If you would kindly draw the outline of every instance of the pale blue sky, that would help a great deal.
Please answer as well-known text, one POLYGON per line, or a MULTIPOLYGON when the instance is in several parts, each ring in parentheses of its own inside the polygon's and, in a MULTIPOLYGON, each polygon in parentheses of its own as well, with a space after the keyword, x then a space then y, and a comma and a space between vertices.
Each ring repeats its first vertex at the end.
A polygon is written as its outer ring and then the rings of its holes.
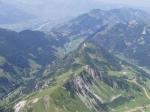
POLYGON ((97 2, 101 3, 101 2, 118 4, 118 3, 131 5, 136 6, 142 6, 149 7, 150 5, 150 0, 1 0, 1 1, 9 3, 12 3, 20 5, 30 5, 35 6, 43 4, 47 4, 51 3, 54 4, 52 3, 57 4, 74 4, 74 5, 78 4, 82 3, 81 4, 86 2, 93 3, 99 3, 97 2))
POLYGON ((92 9, 97 8, 106 8, 115 7, 127 6, 125 5, 132 7, 137 7, 145 9, 150 9, 150 0, 0 0, 1 1, 3 1, 0 3, 4 3, 14 5, 15 7, 19 7, 21 9, 33 14, 41 16, 47 16, 56 17, 54 18, 61 16, 71 16, 76 15, 80 13, 86 12, 92 9))

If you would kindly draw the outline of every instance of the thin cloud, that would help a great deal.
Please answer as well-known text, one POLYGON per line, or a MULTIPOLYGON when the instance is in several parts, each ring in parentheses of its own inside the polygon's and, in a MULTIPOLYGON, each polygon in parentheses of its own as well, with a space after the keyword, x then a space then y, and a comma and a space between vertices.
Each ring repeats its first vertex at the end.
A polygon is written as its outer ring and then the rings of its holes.
POLYGON ((123 5, 136 6, 149 7, 150 7, 150 1, 148 0, 94 0, 97 2, 103 2, 108 3, 119 4, 123 4, 121 5, 125 4, 123 5))

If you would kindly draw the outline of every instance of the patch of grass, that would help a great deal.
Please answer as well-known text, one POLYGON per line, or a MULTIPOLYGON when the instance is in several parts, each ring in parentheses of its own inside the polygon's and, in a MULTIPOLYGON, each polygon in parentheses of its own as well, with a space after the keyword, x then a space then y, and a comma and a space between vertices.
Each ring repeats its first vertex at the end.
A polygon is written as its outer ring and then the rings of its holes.
POLYGON ((3 65, 6 61, 6 59, 2 56, 0 56, 0 65, 3 65))
POLYGON ((33 104, 31 108, 32 108, 32 112, 89 112, 89 111, 86 107, 80 100, 77 96, 73 96, 68 92, 62 88, 60 88, 62 87, 58 88, 54 91, 53 92, 51 95, 42 97, 37 103, 33 104))
POLYGON ((91 90, 93 90, 95 93, 96 94, 100 97, 105 101, 107 102, 108 100, 108 103, 113 96, 118 96, 116 95, 120 94, 118 90, 116 89, 114 89, 104 83, 100 81, 96 81, 96 84, 92 85, 91 90))
POLYGON ((39 69, 41 68, 41 65, 40 65, 33 60, 31 59, 27 60, 29 61, 30 69, 31 73, 30 71, 30 74, 35 74, 38 70, 39 69))
POLYGON ((80 44, 84 41, 84 38, 76 37, 76 38, 71 40, 70 42, 65 45, 65 50, 67 55, 68 53, 73 51, 77 49, 80 44))
POLYGON ((29 95, 25 98, 24 99, 34 98, 38 97, 36 98, 44 97, 44 96, 52 94, 56 89, 62 86, 63 86, 63 85, 65 82, 66 81, 69 79, 71 72, 70 70, 69 72, 67 72, 57 77, 56 80, 55 84, 52 85, 54 86, 48 86, 50 87, 41 90, 37 92, 34 92, 29 95))
MULTIPOLYGON (((122 112, 135 108, 139 106, 145 106, 150 104, 150 100, 149 100, 144 96, 138 96, 134 99, 136 100, 131 100, 131 101, 124 103, 126 104, 121 105, 114 109, 117 110, 113 112, 122 112)), ((143 94, 144 94, 144 93, 143 92, 143 94)))
POLYGON ((142 110, 144 110, 144 112, 150 112, 150 107, 146 107, 142 110))
POLYGON ((120 71, 116 71, 110 70, 108 71, 108 75, 119 77, 126 77, 130 80, 134 79, 136 76, 136 72, 131 69, 124 69, 120 71))

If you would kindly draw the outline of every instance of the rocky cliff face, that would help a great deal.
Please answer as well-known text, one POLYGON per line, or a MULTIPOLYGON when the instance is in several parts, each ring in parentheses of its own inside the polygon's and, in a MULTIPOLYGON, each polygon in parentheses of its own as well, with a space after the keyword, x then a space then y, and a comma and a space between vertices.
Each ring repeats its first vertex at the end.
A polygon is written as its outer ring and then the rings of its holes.
POLYGON ((117 93, 114 93, 113 89, 120 89, 123 91, 127 91, 130 89, 128 84, 126 80, 122 78, 112 77, 109 76, 100 71, 97 71, 89 66, 90 65, 86 65, 83 69, 83 71, 77 76, 73 76, 65 85, 66 89, 72 93, 70 94, 76 94, 87 107, 88 108, 92 111, 96 112, 103 111, 107 111, 108 109, 107 104, 108 102, 112 102, 117 99, 121 97, 121 94, 117 93), (111 95, 109 96, 107 96, 107 98, 102 95, 102 93, 105 92, 101 89, 104 88, 103 85, 107 85, 113 92, 111 93, 106 93, 111 95), (101 93, 98 94, 93 88, 99 89, 101 93))

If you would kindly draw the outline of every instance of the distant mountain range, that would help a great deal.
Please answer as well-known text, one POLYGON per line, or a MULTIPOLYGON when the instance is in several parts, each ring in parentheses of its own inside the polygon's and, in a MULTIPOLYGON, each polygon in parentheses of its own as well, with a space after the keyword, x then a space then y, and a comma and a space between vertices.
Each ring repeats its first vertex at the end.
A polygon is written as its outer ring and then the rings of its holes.
POLYGON ((116 9, 110 10, 104 11, 106 10, 95 9, 74 19, 63 25, 55 28, 53 29, 58 31, 70 36, 71 35, 86 35, 92 34, 101 28, 105 25, 114 25, 118 23, 127 23, 131 21, 142 22, 142 23, 148 21, 149 19, 149 14, 143 11, 134 9, 124 8, 120 8, 122 9, 116 9))

